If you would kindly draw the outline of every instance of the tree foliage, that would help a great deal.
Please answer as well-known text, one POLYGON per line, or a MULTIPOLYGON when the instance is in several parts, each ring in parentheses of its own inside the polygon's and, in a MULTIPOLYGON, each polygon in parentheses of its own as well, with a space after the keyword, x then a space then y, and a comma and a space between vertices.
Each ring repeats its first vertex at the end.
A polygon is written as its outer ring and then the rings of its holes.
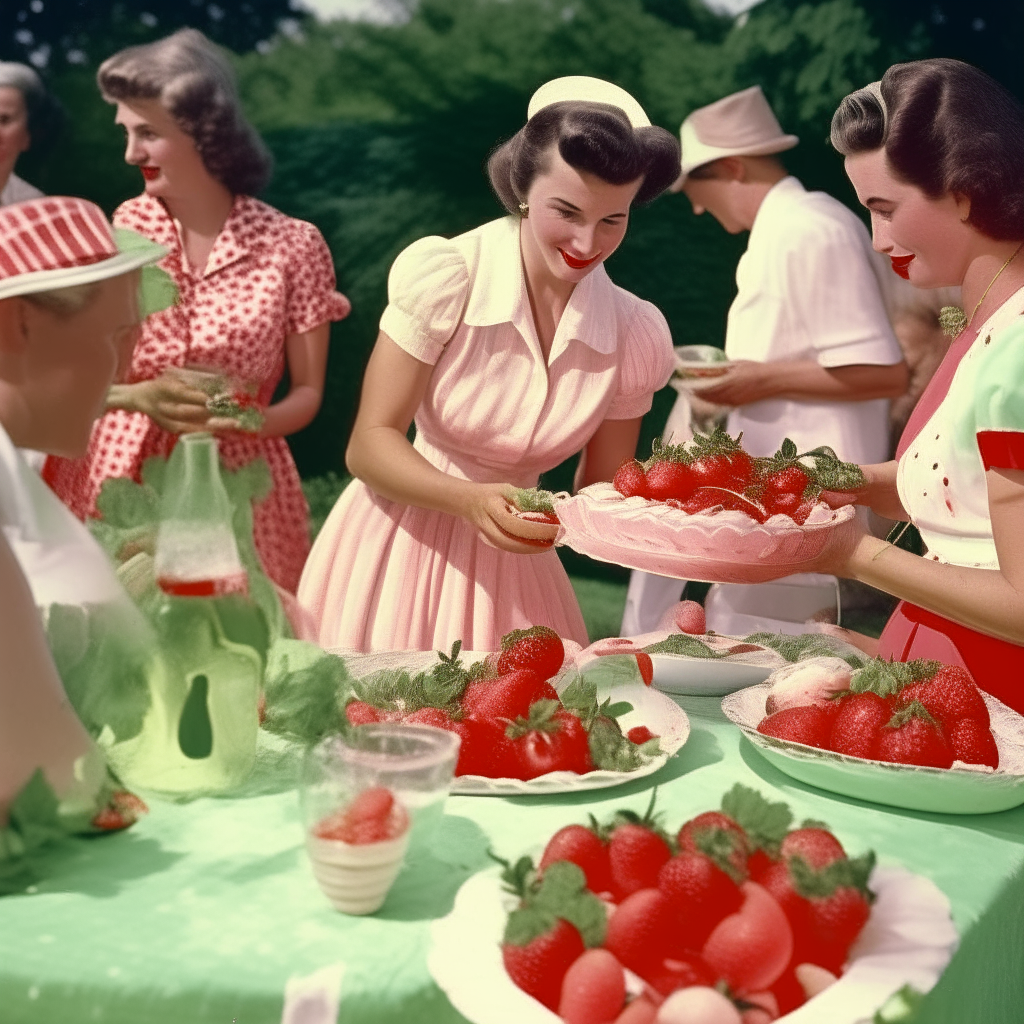
MULTIPOLYGON (((615 81, 636 95, 655 122, 675 132, 688 111, 748 85, 761 84, 785 128, 803 141, 784 158, 809 188, 824 188, 855 206, 840 160, 826 142, 831 115, 843 94, 880 76, 895 61, 940 54, 973 60, 1018 93, 1021 5, 987 0, 907 0, 898 6, 885 0, 764 0, 739 20, 717 15, 698 0, 395 0, 405 13, 392 24, 301 21, 301 26, 253 49, 291 9, 288 0, 219 0, 217 17, 209 0, 145 0, 155 24, 139 15, 141 4, 106 0, 7 0, 0 15, 0 41, 9 57, 26 55, 10 43, 18 25, 32 25, 62 58, 51 60, 51 80, 70 113, 71 130, 58 154, 42 163, 24 160, 18 171, 47 191, 87 195, 110 210, 141 187, 135 170, 123 165, 120 134, 93 84, 94 64, 118 47, 190 22, 234 50, 245 107, 275 153, 277 172, 264 198, 289 214, 311 220, 323 230, 334 255, 340 288, 354 301, 353 315, 335 328, 324 406, 314 425, 290 440, 304 476, 339 469, 364 369, 386 299, 387 270, 401 248, 424 234, 453 235, 501 214, 483 169, 489 151, 521 126, 531 91, 552 76, 589 73, 615 81), (85 64, 68 60, 77 40, 88 40, 85 64), (27 11, 53 18, 47 36, 28 18, 27 11)), ((627 239, 608 265, 614 281, 657 304, 667 315, 676 343, 721 343, 743 237, 729 236, 709 217, 695 218, 683 197, 667 196, 633 214, 627 239)), ((660 427, 675 394, 664 391, 645 425, 642 450, 660 427)), ((547 482, 567 486, 567 466, 547 482)))

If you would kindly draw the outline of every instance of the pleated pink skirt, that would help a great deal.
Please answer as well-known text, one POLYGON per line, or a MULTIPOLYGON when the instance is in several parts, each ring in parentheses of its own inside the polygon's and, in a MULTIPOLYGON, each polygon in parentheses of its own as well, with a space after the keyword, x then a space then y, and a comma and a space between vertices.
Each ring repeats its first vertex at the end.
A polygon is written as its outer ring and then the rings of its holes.
POLYGON ((461 517, 387 501, 356 479, 341 495, 315 542, 304 568, 297 597, 315 620, 320 645, 359 651, 398 650, 449 650, 455 640, 462 640, 464 650, 496 651, 505 632, 534 625, 545 625, 586 647, 588 640, 585 625, 570 581, 553 549, 528 556, 493 549, 473 526, 461 517))

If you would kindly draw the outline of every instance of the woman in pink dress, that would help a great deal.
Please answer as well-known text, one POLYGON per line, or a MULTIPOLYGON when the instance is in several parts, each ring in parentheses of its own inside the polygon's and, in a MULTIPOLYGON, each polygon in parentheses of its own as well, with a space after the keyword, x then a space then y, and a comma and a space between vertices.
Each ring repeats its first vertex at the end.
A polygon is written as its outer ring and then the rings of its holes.
POLYGON ((548 82, 531 99, 528 124, 490 157, 489 178, 509 215, 452 239, 425 237, 401 252, 389 275, 389 300, 367 371, 346 462, 357 479, 345 490, 313 546, 297 596, 317 620, 321 644, 359 650, 448 648, 458 638, 466 649, 494 650, 509 630, 541 623, 584 645, 588 638, 572 587, 552 547, 556 527, 519 520, 507 508, 512 487, 534 487, 540 474, 581 451, 576 486, 610 478, 621 462, 635 453, 641 418, 672 372, 673 352, 666 320, 654 306, 611 284, 603 265, 625 236, 630 207, 657 197, 678 175, 678 143, 667 131, 653 127, 630 94, 597 79, 574 77, 548 82), (415 419, 415 444, 405 437, 415 419))
POLYGON ((114 476, 140 480, 141 465, 149 456, 168 456, 181 432, 204 430, 216 431, 223 465, 232 470, 263 456, 270 466, 274 489, 254 509, 254 540, 265 571, 282 589, 294 593, 309 549, 308 509, 285 437, 310 423, 321 403, 331 321, 347 316, 351 304, 336 291, 333 264, 324 240, 314 225, 290 218, 253 197, 269 179, 270 158, 240 110, 229 65, 200 32, 184 29, 156 43, 127 49, 104 61, 97 78, 105 99, 117 105, 116 119, 127 134, 126 162, 141 168, 145 192, 117 209, 114 225, 133 229, 170 250, 161 264, 179 287, 179 303, 145 321, 127 382, 110 388, 106 414, 96 425, 84 460, 49 459, 43 476, 78 517, 96 515, 96 499, 105 480, 114 476), (192 366, 211 368, 247 384, 265 418, 258 434, 239 430, 234 420, 210 417, 206 394, 175 375, 175 369, 192 366), (279 403, 269 404, 287 364, 291 389, 279 403))
POLYGON ((864 468, 868 483, 861 500, 886 517, 915 523, 928 549, 923 559, 865 534, 822 569, 860 580, 903 599, 882 635, 877 653, 894 659, 933 658, 966 667, 981 687, 1024 713, 1024 351, 1024 110, 1006 91, 977 69, 954 60, 935 59, 893 66, 879 82, 846 97, 833 120, 832 143, 845 155, 848 175, 872 218, 875 248, 890 255, 894 270, 921 288, 961 285, 964 307, 953 344, 909 420, 894 462, 864 468))

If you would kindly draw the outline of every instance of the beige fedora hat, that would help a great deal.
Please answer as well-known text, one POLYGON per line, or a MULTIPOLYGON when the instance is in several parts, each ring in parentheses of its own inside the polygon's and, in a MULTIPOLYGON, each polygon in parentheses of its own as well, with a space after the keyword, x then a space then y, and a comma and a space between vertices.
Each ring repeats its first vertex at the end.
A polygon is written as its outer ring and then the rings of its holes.
POLYGON ((784 134, 759 85, 753 86, 693 111, 684 121, 680 129, 681 151, 681 174, 670 190, 680 191, 688 175, 697 167, 723 157, 744 155, 751 156, 769 155, 787 150, 798 144, 799 140, 795 135, 784 134))

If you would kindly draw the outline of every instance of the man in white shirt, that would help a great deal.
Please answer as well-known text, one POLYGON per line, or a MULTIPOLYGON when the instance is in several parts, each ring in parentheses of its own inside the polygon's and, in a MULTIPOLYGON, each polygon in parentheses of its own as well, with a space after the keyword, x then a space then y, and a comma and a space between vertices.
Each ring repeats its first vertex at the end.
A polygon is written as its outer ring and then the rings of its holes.
POLYGON ((673 189, 687 194, 697 215, 708 211, 731 233, 750 230, 748 248, 737 268, 738 293, 729 311, 725 350, 734 367, 699 393, 705 400, 733 407, 727 426, 732 435, 744 431, 744 447, 753 455, 771 455, 788 435, 801 451, 828 443, 844 460, 867 464, 888 459, 888 400, 905 392, 908 374, 885 308, 870 238, 860 219, 843 204, 822 192, 807 192, 798 180, 788 174, 776 154, 797 144, 796 136, 784 134, 757 85, 693 112, 682 125, 682 174, 673 189))
MULTIPOLYGON (((827 444, 843 459, 865 465, 889 459, 888 401, 905 393, 909 375, 885 308, 878 274, 884 270, 873 253, 870 235, 852 210, 823 192, 807 192, 776 155, 797 145, 798 138, 784 134, 758 85, 694 111, 681 125, 681 175, 671 190, 687 194, 696 215, 709 211, 730 234, 750 231, 748 247, 737 268, 737 295, 729 311, 725 347, 731 368, 696 391, 707 402, 731 407, 726 430, 734 436, 742 432, 744 449, 756 456, 774 455, 784 438, 791 437, 800 452, 827 444)), ((653 627, 662 612, 678 595, 670 581, 633 575, 630 586, 626 627, 639 633, 653 627), (638 607, 646 610, 639 619, 631 612, 638 607)))

